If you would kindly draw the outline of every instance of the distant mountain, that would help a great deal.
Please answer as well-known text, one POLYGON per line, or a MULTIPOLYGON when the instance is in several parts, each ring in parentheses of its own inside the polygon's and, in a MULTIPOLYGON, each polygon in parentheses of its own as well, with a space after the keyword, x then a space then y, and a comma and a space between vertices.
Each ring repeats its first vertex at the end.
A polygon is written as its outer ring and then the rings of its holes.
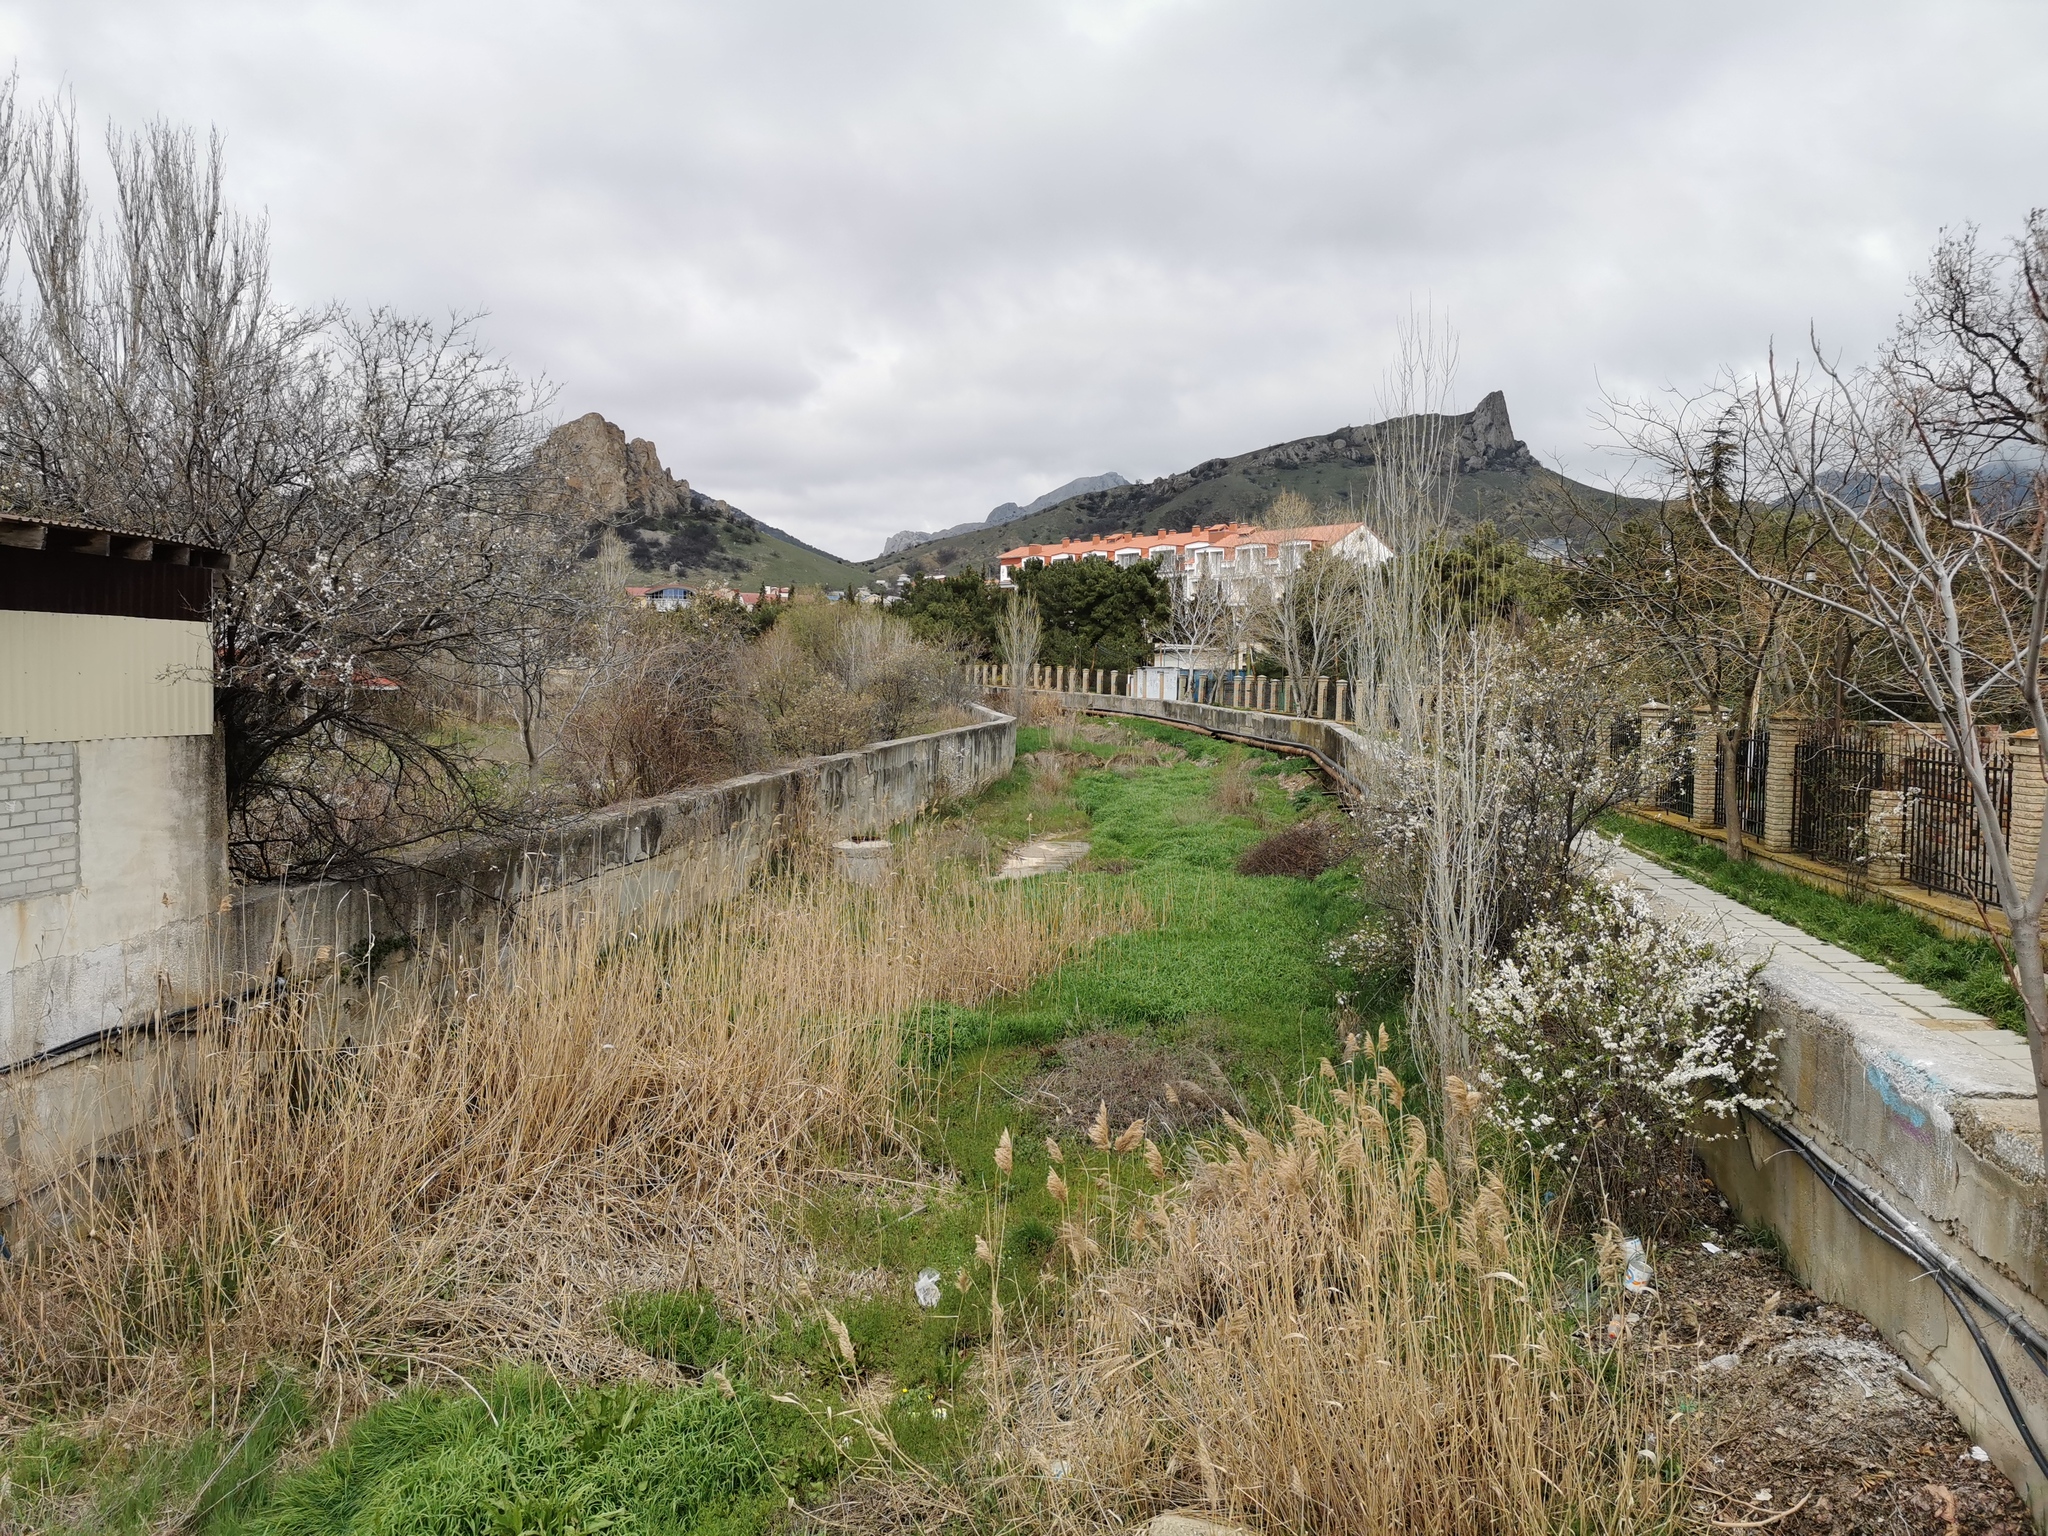
MULTIPOLYGON (((1292 489, 1317 506, 1367 503, 1377 468, 1377 440, 1396 423, 1386 422, 1309 437, 1204 462, 1191 469, 1151 481, 1088 492, 1006 523, 952 532, 941 547, 910 548, 869 562, 870 569, 888 577, 913 568, 929 571, 990 570, 1001 551, 1026 544, 1112 533, 1185 529, 1223 522, 1259 522, 1279 492, 1292 489)), ((1503 393, 1495 390, 1469 412, 1444 419, 1457 476, 1452 510, 1461 526, 1488 521, 1519 541, 1582 537, 1595 525, 1617 521, 1643 506, 1569 479, 1543 466, 1514 434, 1503 393)))
POLYGON ((761 584, 848 587, 871 579, 869 570, 808 545, 677 479, 662 466, 655 444, 644 439, 627 440, 623 429, 593 412, 558 427, 543 444, 537 462, 543 489, 560 515, 576 518, 587 536, 582 552, 587 560, 601 557, 608 543, 621 550, 630 569, 652 580, 674 577, 693 583, 758 588, 761 584))
POLYGON ((995 508, 981 521, 960 524, 937 532, 905 531, 890 536, 884 545, 883 558, 921 544, 954 538, 1004 524, 1048 509, 1082 494, 1125 486, 1131 483, 1119 474, 1110 472, 1072 480, 1023 506, 1009 501, 995 508))

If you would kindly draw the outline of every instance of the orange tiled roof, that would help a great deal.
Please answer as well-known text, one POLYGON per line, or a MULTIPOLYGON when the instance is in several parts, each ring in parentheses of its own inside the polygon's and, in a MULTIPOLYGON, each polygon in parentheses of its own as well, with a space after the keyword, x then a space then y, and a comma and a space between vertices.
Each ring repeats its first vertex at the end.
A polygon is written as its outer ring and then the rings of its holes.
POLYGON ((1218 524, 1179 532, 1127 533, 1063 540, 1055 544, 1032 544, 1005 551, 997 557, 1002 564, 1018 564, 1030 559, 1050 560, 1061 554, 1078 560, 1094 553, 1112 555, 1118 551, 1136 548, 1148 554, 1163 545, 1171 545, 1179 553, 1192 544, 1233 550, 1245 544, 1273 545, 1307 542, 1321 546, 1335 543, 1363 526, 1355 521, 1277 529, 1265 529, 1242 523, 1218 524))

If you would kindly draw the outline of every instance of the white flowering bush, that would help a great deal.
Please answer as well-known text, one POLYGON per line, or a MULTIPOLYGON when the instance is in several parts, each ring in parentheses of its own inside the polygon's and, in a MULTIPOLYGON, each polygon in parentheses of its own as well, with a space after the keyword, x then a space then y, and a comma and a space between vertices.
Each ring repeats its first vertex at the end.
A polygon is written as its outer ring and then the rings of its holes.
POLYGON ((1339 995, 1342 1003, 1371 1002, 1389 995, 1397 995, 1408 986, 1413 958, 1413 935, 1398 914, 1385 911, 1369 912, 1356 930, 1332 941, 1326 952, 1329 962, 1354 974, 1356 987, 1339 995))
POLYGON ((1592 1212, 1651 1221, 1673 1209, 1661 1186, 1685 1173, 1688 1137, 1732 1133, 1741 1107, 1768 1107, 1752 1087, 1774 1064, 1775 1033, 1764 1030, 1754 972, 1724 960, 1710 944, 1658 922, 1639 895, 1590 882, 1572 887, 1559 914, 1528 923, 1471 1001, 1469 1024, 1489 1121, 1532 1155, 1565 1171, 1575 1197, 1592 1212))

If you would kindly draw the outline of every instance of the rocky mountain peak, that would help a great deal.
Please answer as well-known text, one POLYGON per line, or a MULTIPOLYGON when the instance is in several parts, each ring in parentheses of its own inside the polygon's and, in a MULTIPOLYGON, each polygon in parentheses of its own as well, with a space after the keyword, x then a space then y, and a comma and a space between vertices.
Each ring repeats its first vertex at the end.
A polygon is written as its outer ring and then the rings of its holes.
POLYGON ((553 493, 562 509, 587 523, 672 519, 689 507, 694 497, 688 482, 674 477, 662 466, 656 446, 644 437, 628 440, 623 429, 594 411, 554 429, 536 456, 543 485, 553 493))
POLYGON ((1486 470, 1527 471, 1538 463, 1525 444, 1514 436, 1503 391, 1495 390, 1486 395, 1470 413, 1461 419, 1454 446, 1461 470, 1471 472, 1486 470))

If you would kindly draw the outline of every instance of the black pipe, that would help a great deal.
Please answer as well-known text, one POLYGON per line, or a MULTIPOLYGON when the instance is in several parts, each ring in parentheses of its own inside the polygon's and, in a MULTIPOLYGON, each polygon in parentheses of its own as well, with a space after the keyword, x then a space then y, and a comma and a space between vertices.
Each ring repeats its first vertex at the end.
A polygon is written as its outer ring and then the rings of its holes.
POLYGON ((2048 1377, 2048 1355, 2037 1332, 2018 1314, 2003 1304, 1948 1254, 1922 1235, 1917 1226, 1895 1211, 1879 1192, 1859 1181, 1785 1123, 1754 1109, 1747 1111, 1801 1158, 1848 1213, 1869 1231, 1924 1270, 1933 1279, 1970 1334, 2017 1431, 2038 1470, 2048 1479, 2048 1455, 2035 1439, 2002 1368, 1957 1288, 1959 1284, 1976 1304, 2006 1326, 2035 1368, 2048 1377))
POLYGON ((142 1037, 192 1033, 186 1026, 196 1017, 212 1008, 238 1007, 266 991, 275 991, 282 983, 282 977, 255 984, 237 995, 177 1010, 167 1014, 153 1014, 145 1020, 103 1027, 13 1062, 0 1064, 0 1078, 46 1066, 93 1049, 116 1043, 129 1036, 142 1037))

